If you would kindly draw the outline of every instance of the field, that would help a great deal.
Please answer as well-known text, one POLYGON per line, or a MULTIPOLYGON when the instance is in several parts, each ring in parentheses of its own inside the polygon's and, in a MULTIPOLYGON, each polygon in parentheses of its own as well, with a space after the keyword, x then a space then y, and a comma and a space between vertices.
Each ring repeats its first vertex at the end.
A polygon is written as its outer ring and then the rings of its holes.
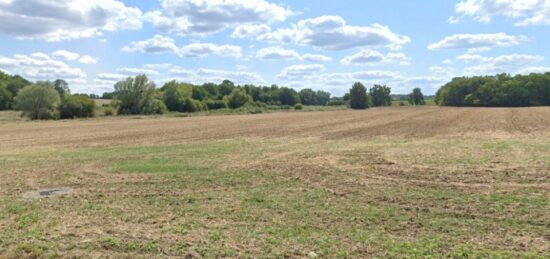
POLYGON ((319 257, 324 258, 407 257, 504 258, 549 258, 550 252, 550 108, 447 108, 431 106, 378 108, 361 111, 348 110, 297 112, 278 112, 266 114, 182 117, 105 117, 87 120, 36 122, 0 118, 0 257, 90 257, 283 258, 319 257), (64 196, 42 199, 24 199, 23 193, 49 187, 69 187, 74 191, 64 196))

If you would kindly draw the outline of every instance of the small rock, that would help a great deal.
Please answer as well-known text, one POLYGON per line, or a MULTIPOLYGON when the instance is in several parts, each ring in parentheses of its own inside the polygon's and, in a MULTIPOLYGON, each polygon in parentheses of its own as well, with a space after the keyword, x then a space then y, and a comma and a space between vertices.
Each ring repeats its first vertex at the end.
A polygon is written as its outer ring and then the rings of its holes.
POLYGON ((315 258, 319 256, 314 252, 312 251, 308 253, 308 257, 311 258, 315 258))

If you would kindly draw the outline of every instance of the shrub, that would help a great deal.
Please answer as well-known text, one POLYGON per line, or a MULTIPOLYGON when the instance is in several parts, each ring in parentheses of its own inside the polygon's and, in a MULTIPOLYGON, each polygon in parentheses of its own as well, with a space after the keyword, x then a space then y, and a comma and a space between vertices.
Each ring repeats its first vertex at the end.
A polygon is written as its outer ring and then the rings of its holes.
POLYGON ((292 107, 293 106, 287 105, 280 105, 280 109, 285 110, 290 110, 292 107))
POLYGON ((302 110, 303 108, 302 104, 298 103, 299 104, 295 104, 294 107, 295 110, 302 110))
POLYGON ((144 104, 142 109, 141 114, 151 115, 152 114, 161 114, 165 113, 167 109, 165 104, 164 103, 164 102, 157 98, 155 98, 151 100, 144 104))
POLYGON ((104 116, 111 116, 115 115, 115 109, 112 107, 106 107, 104 111, 104 116))
POLYGON ((59 106, 59 112, 60 118, 64 119, 83 118, 94 117, 95 115, 96 105, 95 101, 85 96, 78 96, 66 94, 61 98, 61 102, 59 106))
POLYGON ((16 109, 22 111, 24 116, 25 115, 32 119, 50 119, 55 118, 55 110, 60 101, 60 98, 58 93, 50 83, 37 82, 38 83, 25 87, 18 92, 18 95, 14 99, 16 109))
POLYGON ((243 106, 248 103, 252 103, 252 97, 249 95, 244 91, 238 88, 235 88, 227 98, 227 102, 229 106, 229 107, 234 109, 243 106))
POLYGON ((422 93, 420 88, 414 88, 412 92, 409 95, 409 103, 413 105, 425 105, 425 102, 423 93, 422 93))
POLYGON ((222 100, 207 100, 203 102, 205 103, 204 104, 209 110, 224 109, 228 108, 228 106, 226 102, 222 100))

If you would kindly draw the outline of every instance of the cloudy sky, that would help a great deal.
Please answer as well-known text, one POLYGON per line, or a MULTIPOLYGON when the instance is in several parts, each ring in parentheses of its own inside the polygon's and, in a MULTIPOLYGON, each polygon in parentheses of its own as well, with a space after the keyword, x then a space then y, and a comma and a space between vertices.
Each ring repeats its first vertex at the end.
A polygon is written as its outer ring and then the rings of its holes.
POLYGON ((69 82, 73 92, 100 93, 111 90, 116 80, 144 72, 159 85, 170 79, 194 83, 217 82, 228 79, 240 84, 249 83, 269 85, 274 83, 299 89, 307 87, 326 90, 338 95, 345 93, 355 80, 367 84, 380 83, 389 85, 394 93, 408 93, 413 87, 421 87, 426 94, 433 94, 439 86, 455 76, 502 73, 524 73, 550 71, 550 0, 431 0, 415 1, 397 0, 371 1, 357 0, 335 1, 307 0, 143 0, 137 1, 93 0, 0 0, 0 70, 34 80, 51 80, 62 78, 69 82))

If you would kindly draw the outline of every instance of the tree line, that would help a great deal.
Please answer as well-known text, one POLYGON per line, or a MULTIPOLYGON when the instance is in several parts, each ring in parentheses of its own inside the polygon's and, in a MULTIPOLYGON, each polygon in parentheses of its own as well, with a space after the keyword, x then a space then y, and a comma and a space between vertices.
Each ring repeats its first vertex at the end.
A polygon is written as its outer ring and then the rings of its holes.
POLYGON ((505 107, 536 106, 550 105, 550 72, 542 74, 540 73, 534 73, 527 75, 520 75, 512 76, 508 74, 499 74, 491 76, 457 77, 441 87, 436 93, 435 102, 440 105, 445 106, 482 106, 505 107))

